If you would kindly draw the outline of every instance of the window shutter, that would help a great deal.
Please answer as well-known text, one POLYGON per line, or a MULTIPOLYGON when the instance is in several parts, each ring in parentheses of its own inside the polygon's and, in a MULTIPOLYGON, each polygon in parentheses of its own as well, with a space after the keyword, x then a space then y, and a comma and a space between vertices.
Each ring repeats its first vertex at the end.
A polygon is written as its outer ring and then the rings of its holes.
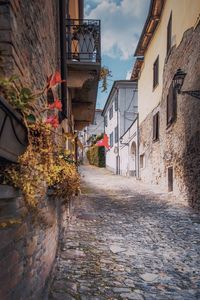
POLYGON ((153 140, 157 139, 156 138, 156 115, 154 115, 153 118, 153 140))
POLYGON ((115 127, 115 143, 119 142, 118 141, 118 127, 119 126, 115 127))
POLYGON ((169 167, 168 170, 168 190, 169 192, 173 191, 173 167, 169 167))
POLYGON ((113 116, 113 104, 109 110, 109 119, 111 120, 113 116))
POLYGON ((159 132, 160 128, 159 130, 160 125, 160 121, 159 118, 160 120, 159 113, 158 111, 156 120, 157 124, 157 128, 156 135, 156 139, 159 139, 159 132))
POLYGON ((167 28, 167 55, 168 55, 171 49, 172 43, 172 15, 171 13, 169 20, 167 28))
POLYGON ((159 138, 159 112, 157 112, 153 117, 153 140, 158 140, 159 138))
POLYGON ((159 82, 159 56, 158 56, 153 65, 153 88, 155 88, 159 82))
POLYGON ((169 92, 167 98, 167 125, 171 124, 173 122, 174 118, 174 102, 173 104, 174 100, 174 95, 173 86, 171 83, 169 90, 169 92))
POLYGON ((115 111, 119 110, 118 109, 118 99, 116 95, 115 102, 115 111))
POLYGON ((110 135, 110 147, 113 147, 113 131, 110 135))
POLYGON ((107 115, 104 117, 105 126, 106 128, 108 124, 107 123, 107 115))

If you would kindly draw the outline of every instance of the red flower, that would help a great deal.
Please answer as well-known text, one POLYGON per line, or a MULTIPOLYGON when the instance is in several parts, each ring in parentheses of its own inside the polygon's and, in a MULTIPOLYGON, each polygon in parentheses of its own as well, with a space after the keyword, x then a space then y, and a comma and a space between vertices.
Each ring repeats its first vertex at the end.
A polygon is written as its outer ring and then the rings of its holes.
POLYGON ((61 110, 62 108, 62 104, 60 100, 58 99, 57 99, 51 104, 49 104, 49 109, 56 109, 61 110))
POLYGON ((58 84, 63 82, 66 80, 62 80, 61 77, 60 72, 57 71, 49 77, 47 81, 47 85, 48 89, 53 87, 58 84))
POLYGON ((46 124, 50 124, 52 127, 57 128, 59 124, 58 118, 55 114, 54 116, 51 116, 47 118, 45 122, 46 124))

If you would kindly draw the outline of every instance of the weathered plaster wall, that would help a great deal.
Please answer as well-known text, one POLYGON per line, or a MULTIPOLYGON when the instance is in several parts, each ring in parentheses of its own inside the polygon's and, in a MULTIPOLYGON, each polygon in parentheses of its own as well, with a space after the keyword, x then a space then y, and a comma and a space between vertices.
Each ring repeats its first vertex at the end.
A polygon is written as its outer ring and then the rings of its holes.
POLYGON ((199 100, 187 95, 178 95, 177 100, 177 119, 167 130, 166 125, 166 102, 169 86, 177 69, 180 68, 187 73, 182 90, 196 90, 200 89, 200 25, 195 29, 190 29, 186 31, 178 48, 174 47, 165 65, 163 76, 163 89, 162 98, 159 106, 152 111, 142 123, 140 127, 140 154, 145 153, 145 167, 141 170, 141 178, 146 182, 159 184, 167 190, 167 168, 173 165, 174 173, 174 193, 178 196, 187 199, 191 205, 196 208, 200 208, 200 126, 200 109, 199 100), (153 116, 156 110, 160 110, 160 134, 159 141, 153 143, 153 116))
POLYGON ((178 47, 182 39, 183 33, 189 28, 196 26, 199 20, 200 16, 200 0, 167 0, 162 14, 161 19, 149 45, 145 54, 144 61, 141 72, 140 77, 138 81, 138 108, 140 112, 140 122, 144 121, 147 116, 160 102, 162 97, 163 81, 163 69, 165 65, 166 54, 167 46, 167 27, 171 12, 172 14, 172 45, 178 47), (153 89, 153 65, 159 54, 159 84, 153 89))

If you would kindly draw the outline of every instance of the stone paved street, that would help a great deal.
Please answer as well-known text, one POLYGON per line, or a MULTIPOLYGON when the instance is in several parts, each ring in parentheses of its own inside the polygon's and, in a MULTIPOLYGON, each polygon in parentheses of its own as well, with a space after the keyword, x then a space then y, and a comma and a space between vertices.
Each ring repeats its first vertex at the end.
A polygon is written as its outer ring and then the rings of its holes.
POLYGON ((200 215, 182 203, 168 197, 154 187, 148 188, 133 179, 112 175, 104 169, 86 166, 82 168, 82 196, 75 202, 74 215, 65 233, 52 284, 50 291, 49 300, 70 300, 75 299, 86 300, 115 299, 152 300, 156 299, 161 300, 181 300, 200 299, 200 215))

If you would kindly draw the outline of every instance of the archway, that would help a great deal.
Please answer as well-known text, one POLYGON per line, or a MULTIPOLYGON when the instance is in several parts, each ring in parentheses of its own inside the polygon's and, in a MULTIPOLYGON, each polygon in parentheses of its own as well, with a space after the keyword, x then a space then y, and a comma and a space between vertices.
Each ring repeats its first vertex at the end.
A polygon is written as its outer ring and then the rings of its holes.
POLYGON ((130 147, 130 153, 129 168, 130 176, 136 176, 136 145, 135 141, 133 141, 130 147))

